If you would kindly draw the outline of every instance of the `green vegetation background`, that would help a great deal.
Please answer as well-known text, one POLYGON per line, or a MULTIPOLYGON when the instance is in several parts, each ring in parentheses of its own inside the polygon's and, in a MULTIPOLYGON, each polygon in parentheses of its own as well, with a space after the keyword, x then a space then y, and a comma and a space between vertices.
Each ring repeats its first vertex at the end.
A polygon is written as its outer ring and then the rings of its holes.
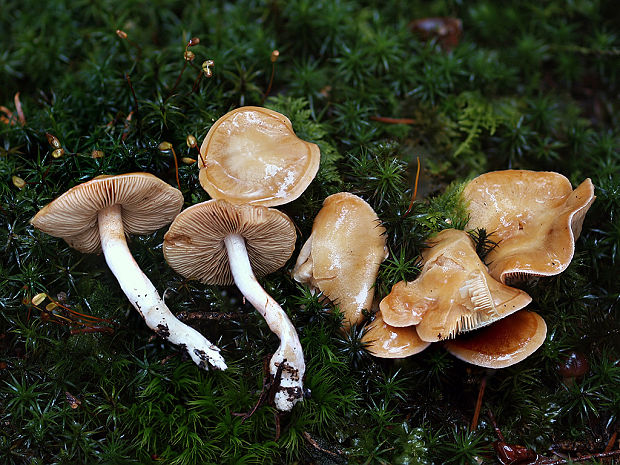
MULTIPOLYGON (((395 463, 497 463, 491 444, 498 438, 485 412, 492 410, 508 443, 519 443, 550 457, 550 446, 578 453, 601 452, 617 428, 620 409, 619 293, 620 257, 619 56, 620 52, 618 7, 615 1, 360 1, 315 0, 258 2, 54 0, 3 0, 0 18, 0 104, 14 114, 0 125, 0 464, 395 463), (261 105, 271 74, 270 53, 279 50, 273 87, 264 104, 289 116, 299 136, 320 145, 323 158, 318 176, 302 198, 282 208, 299 226, 298 252, 326 195, 346 189, 367 199, 386 223, 391 256, 381 267, 377 291, 383 296, 397 280, 415 278, 417 256, 428 234, 450 226, 463 227, 464 219, 458 200, 458 183, 488 170, 516 168, 559 171, 576 185, 589 176, 596 186, 597 199, 587 216, 572 265, 560 277, 542 279, 528 290, 550 329, 544 346, 526 361, 494 373, 458 362, 438 345, 401 362, 371 359, 360 344, 361 327, 343 336, 337 331, 338 315, 290 278, 288 268, 261 280, 266 288, 287 310, 299 330, 308 363, 306 384, 312 396, 280 419, 281 433, 278 441, 273 407, 262 406, 245 422, 234 414, 252 409, 263 384, 262 362, 279 342, 234 288, 221 289, 184 281, 166 265, 160 248, 164 231, 130 240, 132 253, 175 312, 214 312, 209 319, 187 320, 223 348, 230 370, 204 373, 172 346, 154 338, 125 298, 101 256, 83 256, 59 240, 32 229, 28 220, 45 204, 72 186, 101 174, 148 171, 176 186, 173 153, 157 150, 161 141, 171 142, 178 157, 198 156, 185 142, 190 133, 201 142, 213 121, 240 105, 261 105), (44 291, 75 311, 114 321, 113 333, 73 334, 63 319, 27 305, 29 297, 44 291), (421 38, 407 27, 411 19, 449 15, 463 20, 462 40, 449 52, 439 38, 421 38), (561 377, 556 368, 574 350, 588 359, 590 371, 572 384, 561 377), (480 382, 488 378, 480 424, 475 433, 469 430, 480 382), (416 156, 423 163, 420 193, 411 213, 404 217, 412 192, 416 156), (199 36, 192 65, 185 66, 183 54, 188 39, 199 36), (45 133, 56 135, 66 154, 55 159, 45 133), (205 59, 214 59, 213 77, 196 80, 205 59), (390 124, 372 119, 377 116, 413 119, 409 124, 390 124), (18 91, 26 123, 20 124, 14 97, 18 91), (13 184, 14 175, 26 181, 22 189, 13 184), (91 158, 93 150, 103 151, 103 158, 91 158)), ((180 164, 180 182, 187 206, 208 199, 198 183, 196 166, 180 164)))

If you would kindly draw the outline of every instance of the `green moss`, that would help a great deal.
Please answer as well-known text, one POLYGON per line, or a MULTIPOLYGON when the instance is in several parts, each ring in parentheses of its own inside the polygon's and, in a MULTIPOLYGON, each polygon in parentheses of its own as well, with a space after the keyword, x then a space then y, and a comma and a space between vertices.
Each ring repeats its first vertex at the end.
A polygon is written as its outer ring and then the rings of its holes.
MULTIPOLYGON (((74 2, 51 0, 43 11, 34 0, 7 0, 0 16, 0 106, 0 174, 0 463, 12 464, 381 463, 494 463, 491 444, 497 437, 484 412, 492 409, 508 442, 534 447, 541 455, 562 441, 578 452, 600 452, 616 428, 620 412, 619 343, 620 192, 617 4, 606 0, 496 3, 488 0, 418 2, 384 1, 158 2, 151 4, 113 0, 74 2), (309 398, 281 419, 278 441, 273 407, 261 405, 247 421, 236 415, 252 410, 263 386, 263 361, 279 344, 262 319, 233 287, 223 289, 183 280, 165 264, 161 248, 164 230, 130 240, 131 251, 175 313, 205 312, 206 318, 187 320, 222 348, 230 369, 224 373, 200 371, 173 346, 154 338, 125 298, 101 256, 83 256, 59 240, 33 229, 28 221, 44 205, 69 188, 98 175, 146 170, 176 186, 173 153, 159 151, 160 142, 170 141, 178 158, 200 156, 185 140, 191 133, 200 143, 216 118, 239 105, 263 105, 287 114, 299 136, 320 145, 322 156, 318 177, 298 200, 283 207, 300 229, 299 251, 326 196, 345 189, 367 199, 384 223, 391 256, 381 266, 376 293, 384 296, 396 281, 417 277, 419 255, 429 236, 445 228, 464 228, 468 220, 459 194, 467 180, 487 170, 514 168, 559 171, 576 185, 589 176, 595 184, 597 198, 585 220, 574 261, 563 274, 531 284, 527 290, 550 329, 544 346, 526 361, 492 374, 457 361, 436 344, 417 356, 399 361, 373 359, 362 344, 363 326, 341 333, 339 309, 290 279, 288 267, 260 280, 294 320, 306 352, 309 398), (66 307, 108 321, 114 332, 72 334, 69 325, 23 303, 38 292, 64 296, 66 307), (452 51, 443 50, 441 39, 424 40, 407 26, 414 18, 455 16, 463 21, 463 35, 452 51), (568 386, 557 373, 557 367, 572 350, 582 353, 591 362, 588 374, 568 386), (480 425, 474 433, 468 430, 482 378, 488 379, 480 425), (200 37, 193 62, 184 62, 183 53, 189 38, 200 37), (45 134, 57 136, 66 154, 55 159, 45 134), (271 51, 280 50, 270 94, 265 95, 272 74, 271 51), (422 163, 417 198, 412 204, 417 157, 422 163), (213 77, 201 76, 201 63, 214 59, 213 77), (14 99, 17 91, 26 122, 22 126, 14 99), (15 175, 27 182, 21 190, 12 183, 15 175), (91 158, 94 149, 104 152, 103 158, 91 158), (380 117, 402 119, 393 125, 380 117)), ((179 181, 187 206, 209 198, 198 182, 196 165, 179 164, 179 181)), ((474 231, 479 253, 484 257, 494 236, 474 231)))

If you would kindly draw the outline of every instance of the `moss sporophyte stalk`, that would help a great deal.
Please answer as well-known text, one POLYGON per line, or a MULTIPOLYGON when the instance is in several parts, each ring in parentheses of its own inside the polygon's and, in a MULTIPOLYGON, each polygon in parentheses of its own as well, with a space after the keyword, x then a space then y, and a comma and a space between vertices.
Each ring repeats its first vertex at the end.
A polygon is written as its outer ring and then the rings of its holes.
MULTIPOLYGON (((513 463, 518 460, 543 463, 617 463, 620 393, 619 242, 620 189, 617 4, 608 0, 524 2, 363 2, 338 0, 160 4, 154 9, 141 3, 51 0, 44 9, 31 0, 7 0, 0 16, 0 387, 0 464, 210 464, 249 463, 350 464, 513 463), (172 316, 199 340, 217 346, 227 370, 203 369, 156 324, 154 332, 134 307, 127 295, 102 253, 83 253, 29 223, 37 212, 68 191, 102 176, 148 173, 179 193, 179 211, 213 200, 200 184, 199 168, 220 162, 230 181, 249 172, 200 151, 203 142, 247 153, 240 131, 223 138, 216 121, 233 111, 230 125, 244 106, 285 115, 253 138, 260 143, 270 131, 295 147, 293 168, 316 168, 303 188, 278 180, 293 197, 275 208, 295 225, 287 259, 262 277, 245 245, 256 281, 290 323, 303 353, 302 399, 288 412, 277 411, 274 401, 289 362, 275 364, 284 341, 236 286, 205 283, 179 274, 164 260, 166 225, 138 234, 123 219, 124 241, 135 265, 126 283, 143 273, 172 316), (297 282, 291 274, 305 243, 320 236, 313 226, 327 198, 346 192, 368 204, 380 222, 388 255, 376 254, 373 302, 356 309, 360 323, 351 325, 345 294, 332 294, 317 254, 315 287, 297 282), (464 308, 444 308, 442 315, 470 315, 441 321, 441 335, 459 326, 455 338, 422 341, 417 326, 390 327, 377 311, 395 286, 402 296, 426 289, 434 240, 447 230, 462 230, 470 259, 445 256, 431 265, 455 275, 464 262, 478 263, 459 284, 443 285, 464 308), (506 368, 489 369, 460 359, 480 360, 502 339, 504 352, 539 347, 526 357, 506 368), (505 310, 492 290, 502 284, 532 298, 527 307, 490 322, 505 310), (487 184, 489 173, 521 172, 508 193, 487 184), (509 210, 487 209, 477 191, 491 191, 509 210), (513 250, 542 260, 530 269, 515 261, 513 250), (555 204, 540 198, 542 185, 557 193, 555 204), (566 375, 571 360, 578 360, 580 374, 566 375), (488 323, 476 330, 463 332, 466 323, 488 323), (377 358, 378 351, 404 357, 377 358)), ((268 143, 258 180, 284 167, 271 161, 268 143)), ((62 216, 54 231, 68 229, 80 213, 62 216)), ((96 218, 88 237, 100 237, 96 218)))

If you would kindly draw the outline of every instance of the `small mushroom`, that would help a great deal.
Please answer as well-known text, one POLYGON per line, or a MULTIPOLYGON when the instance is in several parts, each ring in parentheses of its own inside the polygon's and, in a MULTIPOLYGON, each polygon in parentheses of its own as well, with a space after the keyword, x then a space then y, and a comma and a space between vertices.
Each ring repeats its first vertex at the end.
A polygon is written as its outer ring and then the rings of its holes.
POLYGON ((180 191, 148 173, 132 173, 115 176, 99 176, 88 182, 75 186, 39 211, 30 221, 33 226, 53 236, 62 238, 72 247, 83 253, 103 253, 110 269, 118 281, 123 291, 150 328, 163 338, 186 349, 195 363, 206 369, 208 363, 219 369, 226 369, 226 365, 217 347, 196 330, 180 322, 168 308, 149 279, 140 269, 127 246, 125 234, 149 234, 171 222, 182 208, 183 197, 180 191))
POLYGON ((301 140, 295 135, 290 120, 282 114, 265 108, 248 106, 239 108, 229 112, 216 121, 210 129, 200 148, 199 179, 202 186, 213 199, 223 199, 235 204, 251 204, 267 206, 273 206, 285 204, 299 197, 314 178, 318 170, 320 159, 320 150, 318 145, 301 140))
POLYGON ((448 351, 459 359, 478 366, 490 368, 504 368, 520 362, 537 350, 545 340, 547 328, 544 320, 537 313, 528 311, 522 310, 477 331, 461 336, 454 340, 444 342, 448 351))
POLYGON ((343 323, 345 327, 357 324, 363 319, 363 309, 370 309, 374 295, 374 287, 380 264, 387 256, 385 229, 371 206, 358 196, 346 192, 342 192, 327 197, 315 219, 311 235, 300 251, 293 273, 294 279, 301 283, 306 283, 321 292, 333 302, 337 304, 344 315, 343 323))
POLYGON ((430 342, 422 341, 418 335, 414 326, 404 327, 393 327, 386 324, 383 319, 381 312, 378 312, 374 320, 370 323, 366 332, 362 338, 362 342, 366 344, 367 350, 373 355, 380 358, 404 358, 419 353, 429 346, 430 342))
POLYGON ((581 231, 585 215, 595 198, 593 185, 590 179, 586 179, 574 191, 568 179, 560 174, 552 172, 538 172, 523 170, 506 170, 486 173, 470 181, 463 191, 463 197, 468 203, 469 221, 467 225, 468 229, 483 228, 493 233, 499 244, 486 256, 491 276, 503 283, 518 281, 533 276, 551 276, 564 271, 572 259, 575 248, 575 242, 581 231))
POLYGON ((589 363, 587 358, 583 353, 576 351, 571 351, 568 355, 564 357, 558 365, 558 373, 560 374, 565 385, 570 386, 574 384, 575 380, 584 376, 589 371, 589 363))
POLYGON ((423 266, 420 276, 412 282, 400 282, 393 286, 391 293, 381 301, 380 306, 384 321, 389 325, 399 327, 417 325, 417 332, 421 339, 428 342, 433 342, 454 337, 460 333, 473 330, 489 324, 521 309, 531 302, 531 297, 521 290, 509 287, 492 278, 476 253, 472 240, 465 231, 448 229, 440 232, 432 240, 429 247, 422 252, 423 266))
POLYGON ((198 280, 206 284, 229 285, 234 282, 245 297, 262 315, 271 329, 280 339, 280 346, 270 361, 270 373, 275 377, 279 367, 282 363, 280 387, 275 396, 275 406, 282 411, 289 411, 303 396, 303 379, 305 368, 302 347, 295 329, 285 312, 272 297, 268 295, 258 282, 255 275, 262 276, 272 272, 283 266, 293 253, 296 237, 294 224, 285 214, 277 210, 260 206, 244 205, 235 205, 223 200, 211 200, 189 207, 177 216, 164 238, 164 256, 172 268, 185 277, 198 280))

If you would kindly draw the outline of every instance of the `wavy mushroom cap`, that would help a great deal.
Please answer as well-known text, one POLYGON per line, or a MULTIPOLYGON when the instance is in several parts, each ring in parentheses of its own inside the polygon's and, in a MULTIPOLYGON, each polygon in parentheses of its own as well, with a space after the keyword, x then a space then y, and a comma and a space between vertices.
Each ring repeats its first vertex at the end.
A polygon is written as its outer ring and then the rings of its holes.
POLYGON ((259 206, 245 205, 234 205, 223 200, 210 200, 192 206, 186 209, 177 216, 164 237, 163 251, 165 259, 176 272, 190 279, 195 279, 207 284, 222 285, 230 285, 234 283, 224 239, 228 234, 238 234, 244 237, 251 266, 256 277, 266 275, 282 267, 292 255, 296 239, 296 231, 293 223, 288 216, 277 210, 259 206))
POLYGON ((101 253, 101 245, 98 224, 98 214, 100 210, 113 205, 120 205, 124 230, 128 234, 149 234, 170 223, 181 210, 183 203, 182 192, 149 173, 130 173, 115 176, 103 175, 82 184, 75 186, 41 209, 30 221, 33 226, 53 236, 64 239, 70 246, 84 253, 101 253))
POLYGON ((433 239, 429 247, 422 252, 423 266, 419 277, 411 282, 400 282, 393 286, 391 293, 380 302, 380 309, 387 324, 399 327, 415 325, 419 336, 424 341, 433 342, 454 337, 461 332, 471 331, 491 323, 523 308, 531 302, 531 297, 521 290, 509 287, 492 278, 476 253, 472 240, 466 232, 453 229, 440 231, 433 239))
POLYGON ((484 328, 445 343, 445 347, 451 354, 464 361, 478 366, 490 368, 504 368, 520 362, 536 351, 544 342, 547 330, 546 324, 543 318, 537 313, 523 310, 513 314, 484 328))
POLYGON ((385 229, 371 206, 358 196, 346 192, 342 192, 327 197, 315 219, 310 237, 303 247, 297 260, 293 273, 294 279, 318 289, 329 299, 336 304, 344 315, 344 327, 359 323, 363 318, 362 311, 371 307, 374 295, 374 286, 380 265, 387 255, 385 229))
POLYGON ((362 338, 362 342, 366 344, 367 350, 373 355, 380 358, 404 358, 419 353, 428 347, 430 343, 421 340, 413 326, 400 328, 387 325, 384 321, 380 311, 378 312, 375 319, 370 323, 366 332, 362 338))
POLYGON ((239 108, 226 114, 216 121, 209 131, 200 149, 199 176, 200 183, 213 199, 223 199, 236 204, 251 204, 267 206, 276 206, 290 202, 300 196, 314 178, 318 170, 320 159, 320 151, 317 145, 300 139, 295 135, 290 120, 282 114, 265 108, 248 106, 239 108))
POLYGON ((523 170, 507 170, 483 174, 469 182, 463 191, 463 197, 469 205, 468 210, 470 217, 467 228, 484 228, 488 232, 493 232, 498 245, 487 256, 490 274, 503 283, 510 282, 529 276, 548 276, 558 274, 566 269, 573 257, 576 240, 580 234, 585 215, 595 198, 593 185, 590 179, 586 179, 574 191, 568 179, 560 174, 552 172, 538 172, 523 170))

